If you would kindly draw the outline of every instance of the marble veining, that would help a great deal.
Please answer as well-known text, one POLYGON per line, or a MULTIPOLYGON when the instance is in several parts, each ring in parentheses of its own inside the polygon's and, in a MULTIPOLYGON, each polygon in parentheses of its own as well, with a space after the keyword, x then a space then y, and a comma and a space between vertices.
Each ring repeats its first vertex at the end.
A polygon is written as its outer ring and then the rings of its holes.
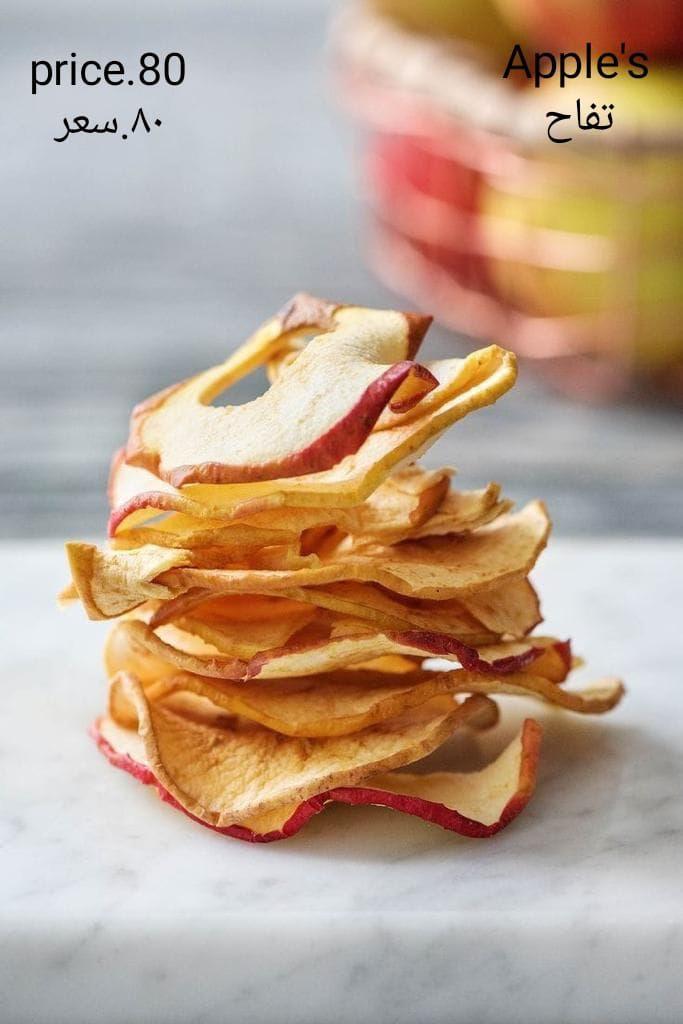
POLYGON ((537 569, 549 632, 572 636, 591 665, 585 677, 622 673, 630 690, 622 707, 602 720, 580 719, 509 698, 503 725, 483 738, 464 737, 432 756, 432 763, 475 767, 498 750, 524 714, 536 714, 546 729, 538 793, 522 818, 490 841, 465 840, 383 809, 331 807, 288 843, 252 847, 202 830, 157 801, 149 791, 107 766, 85 733, 105 698, 100 655, 104 627, 86 622, 79 609, 58 613, 52 598, 67 574, 59 546, 49 543, 0 547, 6 584, 0 598, 3 625, 3 723, 0 742, 0 902, 0 1019, 8 1024, 160 1024, 376 1022, 380 1024, 515 1024, 673 1024, 683 1019, 683 869, 680 610, 683 606, 683 547, 680 543, 557 541, 537 569))

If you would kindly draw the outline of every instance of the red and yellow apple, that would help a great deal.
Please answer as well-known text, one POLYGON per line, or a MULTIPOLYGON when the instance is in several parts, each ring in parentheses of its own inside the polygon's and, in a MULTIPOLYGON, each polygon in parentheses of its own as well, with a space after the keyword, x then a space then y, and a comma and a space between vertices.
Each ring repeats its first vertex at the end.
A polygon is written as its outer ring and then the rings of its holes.
POLYGON ((434 136, 379 132, 369 141, 368 170, 378 216, 404 237, 427 259, 448 271, 461 286, 485 292, 489 287, 488 263, 481 253, 478 212, 484 187, 484 177, 476 166, 467 164, 434 136))
POLYGON ((429 34, 451 36, 502 54, 514 45, 513 35, 497 9, 494 0, 396 0, 372 0, 373 7, 411 29, 429 34))
POLYGON ((669 130, 676 131, 676 114, 683 99, 683 72, 661 71, 642 80, 622 79, 576 83, 561 90, 549 82, 537 92, 538 148, 517 176, 491 176, 484 204, 484 225, 491 255, 490 270, 500 298, 517 310, 538 317, 594 317, 593 341, 597 347, 627 349, 637 365, 660 369, 683 355, 682 305, 680 283, 683 266, 683 154, 672 145, 669 130), (575 111, 577 99, 590 111, 590 104, 614 104, 614 126, 607 131, 590 133, 577 128, 575 111), (556 147, 544 137, 547 109, 573 113, 564 130, 573 141, 556 147))
POLYGON ((557 52, 583 50, 587 41, 591 42, 595 54, 605 51, 611 51, 619 55, 621 41, 625 42, 627 53, 641 51, 651 58, 657 56, 681 56, 683 52, 683 6, 679 0, 497 0, 498 6, 513 31, 520 33, 536 46, 557 52))

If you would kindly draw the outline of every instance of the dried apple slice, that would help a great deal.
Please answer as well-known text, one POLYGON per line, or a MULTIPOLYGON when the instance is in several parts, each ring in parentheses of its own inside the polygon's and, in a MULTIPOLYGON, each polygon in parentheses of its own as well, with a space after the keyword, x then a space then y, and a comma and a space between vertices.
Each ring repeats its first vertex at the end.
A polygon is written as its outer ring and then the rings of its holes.
MULTIPOLYGON (((523 644, 515 643, 476 648, 454 638, 421 630, 394 632, 369 626, 354 620, 342 620, 326 627, 315 623, 290 636, 286 644, 252 654, 240 628, 234 624, 221 627, 180 619, 183 629, 175 625, 162 626, 157 634, 142 621, 124 620, 115 626, 107 648, 107 670, 109 675, 122 669, 152 678, 160 665, 168 675, 168 666, 201 675, 232 680, 267 679, 313 675, 363 663, 389 655, 424 658, 437 657, 456 662, 473 671, 494 674, 520 671, 533 664, 535 673, 562 683, 571 669, 571 656, 567 655, 568 643, 549 637, 533 637, 523 644)), ((285 623, 271 621, 262 628, 262 636, 273 635, 285 623)))
POLYGON ((451 698, 436 698, 402 715, 355 734, 331 738, 307 739, 292 738, 244 721, 229 722, 210 714, 203 720, 191 720, 159 704, 149 702, 139 681, 126 674, 119 681, 126 698, 134 705, 147 761, 156 779, 186 810, 210 824, 220 827, 238 823, 294 802, 298 803, 338 785, 354 785, 377 773, 412 763, 433 751, 469 719, 489 712, 489 703, 486 697, 472 696, 462 705, 455 705, 451 698))
POLYGON ((422 492, 420 501, 411 516, 397 514, 400 507, 406 505, 406 495, 399 480, 393 485, 396 493, 396 514, 392 506, 389 488, 395 477, 390 477, 357 511, 356 523, 352 519, 355 509, 348 514, 349 524, 345 526, 341 517, 338 526, 353 535, 352 548, 358 550, 360 546, 375 543, 394 544, 426 537, 471 532, 489 523, 512 508, 512 501, 499 500, 500 486, 492 483, 483 489, 461 492, 449 489, 447 480, 442 480, 422 492))
MULTIPOLYGON (((425 363, 424 365, 439 382, 437 387, 421 397, 421 409, 417 411, 417 403, 407 404, 402 408, 397 408, 393 403, 382 411, 375 429, 380 430, 390 429, 398 425, 403 425, 410 420, 443 404, 446 400, 470 385, 477 372, 476 363, 460 358, 451 359, 425 363)), ((266 365, 266 373, 271 384, 281 379, 300 355, 304 346, 299 338, 294 340, 268 358, 266 365)))
POLYGON ((193 659, 193 664, 223 656, 226 663, 239 665, 239 673, 243 675, 250 660, 260 658, 263 651, 281 652, 290 646, 297 650, 304 644, 296 637, 315 617, 315 609, 304 606, 302 610, 292 612, 289 616, 268 617, 250 620, 247 625, 240 620, 208 621, 181 619, 178 627, 162 627, 161 634, 167 645, 163 648, 150 639, 147 645, 144 640, 155 636, 143 622, 128 619, 117 623, 111 631, 105 645, 105 666, 109 676, 124 667, 135 674, 149 676, 140 665, 147 653, 155 663, 163 658, 167 647, 169 652, 166 662, 173 663, 173 657, 193 659), (135 666, 130 662, 131 657, 139 663, 135 666))
MULTIPOLYGON (((225 713, 242 716, 284 735, 303 737, 319 737, 348 735, 397 716, 438 696, 461 694, 509 695, 533 697, 578 714, 603 714, 612 709, 623 697, 623 685, 616 679, 602 680, 576 692, 563 689, 542 676, 525 673, 515 673, 498 677, 460 670, 439 673, 423 670, 397 675, 365 670, 340 670, 321 675, 258 683, 238 683, 183 673, 158 679, 144 686, 148 702, 162 701, 173 709, 176 695, 199 697, 225 713)), ((129 728, 137 727, 136 709, 127 697, 121 675, 115 675, 110 688, 109 714, 119 724, 129 728)), ((178 710, 191 713, 193 705, 181 702, 178 710)))
POLYGON ((67 547, 74 582, 79 592, 90 595, 84 604, 91 618, 108 618, 132 609, 151 597, 173 597, 197 588, 218 593, 275 593, 297 587, 318 586, 350 579, 379 584, 394 592, 416 598, 438 600, 463 597, 527 576, 547 542, 550 524, 544 504, 536 500, 515 514, 505 515, 471 535, 428 538, 391 547, 376 547, 294 569, 213 569, 168 567, 197 564, 198 552, 158 548, 151 545, 130 551, 104 552, 86 544, 70 543, 67 547), (94 576, 98 587, 92 589, 94 576))
MULTIPOLYGON (((499 587, 454 599, 438 601, 406 598, 392 593, 374 584, 343 582, 320 587, 293 588, 282 593, 299 602, 307 602, 397 629, 415 627, 468 639, 470 643, 486 643, 504 635, 516 638, 523 638, 542 621, 537 594, 526 578, 503 583, 499 587)), ((158 624, 184 614, 182 602, 186 599, 182 596, 165 603, 158 611, 158 624)), ((197 590, 184 607, 188 611, 206 599, 207 591, 197 590)))
POLYGON ((384 543, 393 543, 395 538, 419 528, 429 521, 441 507, 448 493, 452 471, 445 469, 434 471, 427 471, 414 464, 392 474, 362 503, 355 509, 338 509, 335 518, 335 524, 339 529, 355 536, 372 538, 384 543))
MULTIPOLYGON (((512 580, 494 588, 471 594, 462 598, 462 602, 468 613, 494 634, 504 634, 514 638, 523 638, 542 621, 539 598, 529 579, 521 578, 512 580)), ((432 603, 435 612, 438 607, 437 603, 432 603)))
POLYGON ((160 511, 179 511, 194 515, 196 511, 183 500, 188 499, 211 507, 213 518, 221 508, 224 517, 241 518, 269 508, 288 507, 351 507, 359 505, 374 491, 397 465, 405 463, 424 450, 448 427, 471 412, 493 403, 514 384, 516 377, 515 355, 495 346, 469 354, 464 361, 468 383, 464 389, 410 422, 382 431, 373 431, 355 453, 348 456, 331 469, 298 477, 253 483, 220 485, 192 484, 184 487, 182 493, 151 473, 117 460, 111 489, 115 505, 109 524, 110 535, 114 535, 122 525, 136 525, 160 511))
MULTIPOLYGON (((546 544, 551 525, 544 504, 535 500, 516 513, 503 516, 472 534, 430 538, 407 542, 392 548, 378 546, 324 560, 317 566, 295 572, 272 572, 245 570, 226 570, 176 569, 164 573, 163 583, 179 594, 191 588, 202 588, 219 592, 275 592, 303 586, 318 586, 345 580, 356 580, 379 584, 391 591, 410 597, 434 600, 459 598, 526 577, 546 544)), ((135 602, 135 594, 131 590, 131 601, 135 602)))
POLYGON ((148 600, 165 599, 173 595, 165 586, 152 581, 162 571, 160 567, 163 563, 167 568, 191 564, 191 552, 169 549, 151 545, 136 550, 133 557, 127 552, 102 551, 95 546, 72 541, 65 546, 72 575, 72 582, 90 619, 100 619, 118 616, 148 600), (130 597, 133 592, 136 596, 132 604, 130 597))
MULTIPOLYGON (((298 604, 307 604, 377 624, 390 629, 399 629, 415 627, 464 638, 471 643, 492 642, 500 637, 501 631, 491 632, 466 611, 463 603, 455 600, 431 602, 401 598, 373 584, 342 582, 323 587, 301 587, 277 592, 283 596, 270 600, 294 601, 298 604)), ((161 604, 154 612, 150 624, 154 628, 192 613, 204 618, 206 607, 220 607, 222 602, 253 601, 255 594, 213 596, 211 591, 197 588, 161 604)))
POLYGON ((308 618, 311 610, 307 603, 298 602, 284 598, 265 595, 237 595, 235 596, 203 601, 200 615, 205 621, 217 623, 224 622, 250 623, 267 619, 276 620, 283 619, 290 620, 292 616, 302 613, 308 618))
MULTIPOLYGON (((395 629, 416 627, 461 638, 472 644, 492 642, 505 635, 509 638, 523 638, 542 621, 537 594, 527 578, 504 583, 499 587, 455 600, 434 601, 403 598, 373 584, 342 582, 323 587, 302 587, 279 592, 283 597, 270 597, 270 601, 287 607, 290 600, 299 606, 306 603, 395 629)), ((257 599, 254 595, 230 595, 213 597, 211 592, 197 588, 159 605, 149 622, 152 628, 177 619, 194 611, 201 617, 206 619, 208 609, 239 606, 240 601, 248 608, 257 599)))
POLYGON ((512 509, 512 502, 508 500, 500 500, 500 485, 491 482, 483 489, 463 492, 453 491, 447 494, 435 514, 424 522, 396 537, 393 543, 402 540, 471 532, 491 522, 512 509))
POLYGON ((409 314, 352 307, 330 307, 326 322, 310 324, 323 332, 312 339, 298 357, 261 397, 239 406, 217 406, 209 404, 233 382, 235 364, 244 361, 240 349, 224 363, 171 388, 133 410, 126 461, 147 468, 176 487, 188 483, 225 483, 261 481, 324 471, 358 450, 387 404, 398 411, 409 409, 439 384, 432 374, 412 359, 432 318, 409 314))
POLYGON ((283 528, 257 526, 241 522, 226 524, 220 521, 208 519, 197 519, 182 513, 174 513, 158 523, 121 531, 111 542, 113 548, 119 550, 141 547, 147 544, 180 549, 219 547, 239 561, 265 547, 277 545, 293 545, 298 543, 299 533, 283 528))
MULTIPOLYGON (((423 525, 438 509, 448 491, 451 470, 425 471, 412 466, 389 477, 367 500, 355 509, 311 508, 282 508, 267 510, 246 519, 235 520, 228 511, 199 503, 179 494, 177 505, 186 511, 172 513, 161 521, 150 525, 126 526, 117 530, 114 539, 115 547, 133 547, 148 543, 187 548, 212 544, 235 548, 241 542, 247 551, 259 545, 286 543, 315 528, 335 526, 348 533, 369 535, 377 539, 399 536, 423 525)), ((156 518, 159 510, 154 508, 149 510, 156 518)), ((462 497, 467 504, 467 492, 462 497)))
POLYGON ((571 641, 561 641, 553 638, 533 636, 523 641, 509 641, 483 645, 478 648, 480 657, 485 661, 498 666, 498 670, 504 672, 508 669, 514 671, 519 667, 519 658, 528 658, 529 643, 533 643, 537 651, 537 656, 533 664, 533 672, 558 684, 565 681, 573 667, 577 667, 582 663, 580 659, 574 660, 572 656, 571 641))
MULTIPOLYGON (((534 792, 541 734, 539 724, 527 718, 520 732, 497 759, 478 773, 441 772, 422 775, 392 772, 358 779, 368 765, 358 766, 358 755, 349 763, 349 750, 360 742, 366 759, 380 752, 372 744, 377 735, 384 750, 389 744, 381 726, 350 738, 296 741, 256 727, 241 733, 193 722, 194 735, 183 737, 185 723, 171 712, 157 709, 155 718, 138 688, 138 705, 142 712, 140 733, 125 729, 106 718, 95 723, 92 732, 99 748, 112 764, 146 784, 155 786, 161 798, 198 822, 230 836, 252 842, 270 842, 294 835, 329 802, 385 806, 423 819, 464 836, 483 838, 499 832, 523 810, 534 792), (229 770, 233 753, 238 763, 245 754, 256 770, 250 787, 244 792, 240 773, 229 770), (314 785, 312 775, 329 788, 301 801, 296 795, 288 804, 279 802, 286 793, 314 785), (276 807, 269 811, 254 811, 254 803, 271 796, 274 775, 276 807), (227 823, 235 804, 242 813, 241 824, 227 823), (200 762, 194 761, 195 739, 200 739, 200 762), (211 766, 205 766, 207 750, 212 750, 211 766), (318 754, 311 771, 310 750, 318 754), (343 753, 339 764, 330 748, 343 753), (222 772, 225 754, 228 768, 222 772), (292 765, 292 754, 300 754, 292 765)), ((456 729, 482 714, 481 697, 473 696, 438 724, 422 723, 422 733, 432 731, 428 746, 434 742, 434 733, 456 729)), ((404 725, 401 740, 406 741, 404 725)), ((397 757, 406 757, 405 749, 397 757)))

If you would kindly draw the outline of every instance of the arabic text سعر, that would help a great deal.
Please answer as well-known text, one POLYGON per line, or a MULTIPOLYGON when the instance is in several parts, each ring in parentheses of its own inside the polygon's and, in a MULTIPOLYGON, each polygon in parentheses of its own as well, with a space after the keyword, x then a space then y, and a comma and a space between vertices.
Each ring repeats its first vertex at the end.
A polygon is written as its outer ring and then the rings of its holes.
MULTIPOLYGON (((119 133, 118 119, 114 117, 103 124, 97 123, 91 124, 89 116, 81 114, 71 118, 63 117, 64 134, 52 138, 57 142, 64 142, 73 135, 83 133, 87 135, 115 135, 119 133)), ((152 130, 152 126, 161 127, 163 122, 157 117, 151 123, 142 107, 140 106, 130 127, 118 136, 124 140, 137 131, 143 130, 148 135, 152 130)))

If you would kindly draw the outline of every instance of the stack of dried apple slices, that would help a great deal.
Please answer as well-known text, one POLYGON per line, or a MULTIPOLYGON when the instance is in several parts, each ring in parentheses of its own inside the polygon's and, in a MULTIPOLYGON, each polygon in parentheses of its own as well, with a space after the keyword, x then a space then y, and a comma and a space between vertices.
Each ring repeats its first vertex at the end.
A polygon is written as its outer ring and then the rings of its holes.
POLYGON ((222 364, 167 389, 134 408, 128 444, 114 457, 108 490, 112 508, 107 549, 76 542, 67 545, 72 580, 61 599, 80 599, 90 619, 116 619, 104 650, 109 684, 109 711, 92 726, 98 746, 110 761, 156 789, 164 800, 210 828, 253 842, 290 837, 330 801, 390 806, 466 836, 492 836, 523 810, 534 789, 541 729, 532 718, 493 763, 476 772, 403 772, 464 729, 485 729, 498 722, 497 694, 529 696, 572 712, 598 714, 613 708, 624 692, 613 678, 579 691, 564 686, 575 663, 568 641, 532 633, 541 620, 538 598, 528 576, 547 541, 551 523, 540 501, 513 512, 496 483, 470 492, 452 488, 453 471, 422 469, 414 460, 452 424, 469 413, 497 401, 516 381, 515 356, 494 345, 461 358, 419 363, 415 356, 431 320, 415 314, 338 305, 300 294, 222 364), (258 368, 265 368, 271 385, 259 398, 230 406, 230 387, 258 368))

